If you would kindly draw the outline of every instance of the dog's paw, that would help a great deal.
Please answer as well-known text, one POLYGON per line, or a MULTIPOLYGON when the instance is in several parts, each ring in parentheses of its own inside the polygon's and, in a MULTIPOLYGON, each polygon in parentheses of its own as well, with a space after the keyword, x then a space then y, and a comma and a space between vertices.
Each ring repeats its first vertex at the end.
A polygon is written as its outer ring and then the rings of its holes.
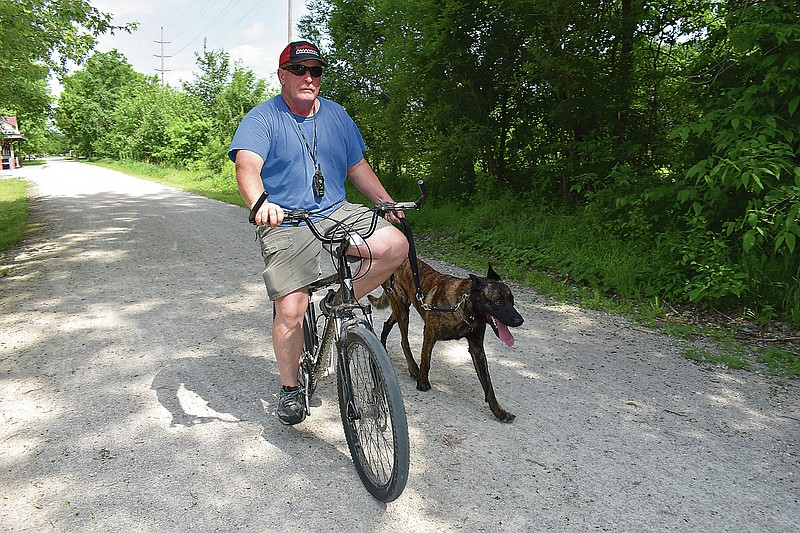
POLYGON ((428 381, 420 382, 418 381, 416 386, 417 390, 422 391, 428 391, 431 389, 431 385, 428 381))
POLYGON ((517 417, 511 413, 504 410, 499 411, 494 413, 498 420, 505 423, 510 423, 517 417))

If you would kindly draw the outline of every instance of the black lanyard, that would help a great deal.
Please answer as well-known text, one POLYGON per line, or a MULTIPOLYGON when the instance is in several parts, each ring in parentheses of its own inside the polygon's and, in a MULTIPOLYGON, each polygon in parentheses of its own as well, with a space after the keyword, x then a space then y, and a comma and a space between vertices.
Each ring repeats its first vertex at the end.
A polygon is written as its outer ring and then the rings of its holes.
POLYGON ((317 139, 316 116, 316 109, 312 107, 313 115, 314 138, 313 141, 313 152, 304 134, 299 122, 296 122, 300 136, 313 162, 315 171, 311 179, 312 183, 312 189, 314 196, 320 198, 324 196, 324 177, 321 170, 320 165, 317 160, 317 139))
POLYGON ((319 170, 319 166, 317 162, 317 139, 316 116, 316 112, 314 107, 313 112, 313 127, 314 131, 313 146, 313 152, 307 140, 299 123, 297 123, 298 130, 300 134, 302 140, 311 158, 316 170, 319 170))

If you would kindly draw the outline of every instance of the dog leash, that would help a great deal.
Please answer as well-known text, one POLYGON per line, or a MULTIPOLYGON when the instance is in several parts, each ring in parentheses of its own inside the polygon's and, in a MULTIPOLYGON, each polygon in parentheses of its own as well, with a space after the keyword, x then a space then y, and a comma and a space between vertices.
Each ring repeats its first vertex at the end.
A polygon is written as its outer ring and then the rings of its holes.
POLYGON ((419 269, 414 240, 410 225, 406 218, 400 218, 403 227, 403 231, 409 243, 409 251, 408 255, 413 278, 416 289, 416 297, 423 309, 427 311, 442 312, 451 312, 455 313, 464 303, 468 299, 468 294, 464 294, 456 306, 432 306, 424 301, 424 295, 421 286, 419 274, 419 269))

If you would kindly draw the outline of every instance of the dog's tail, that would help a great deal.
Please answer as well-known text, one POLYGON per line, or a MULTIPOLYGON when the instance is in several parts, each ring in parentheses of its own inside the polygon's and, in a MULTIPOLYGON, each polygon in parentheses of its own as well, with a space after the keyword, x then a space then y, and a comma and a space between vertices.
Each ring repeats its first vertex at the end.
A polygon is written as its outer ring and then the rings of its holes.
POLYGON ((384 309, 389 307, 389 300, 385 291, 383 291, 379 297, 375 297, 371 295, 367 295, 369 300, 373 306, 379 309, 384 309))

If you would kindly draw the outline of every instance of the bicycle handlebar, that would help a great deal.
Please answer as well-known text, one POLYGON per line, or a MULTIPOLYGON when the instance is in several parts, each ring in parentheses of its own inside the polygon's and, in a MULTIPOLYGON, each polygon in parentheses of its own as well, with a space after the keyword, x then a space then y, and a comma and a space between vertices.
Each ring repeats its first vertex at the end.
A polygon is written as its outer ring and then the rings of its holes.
MULTIPOLYGON (((362 238, 368 238, 375 231, 377 223, 377 216, 393 211, 417 210, 427 199, 427 190, 425 186, 424 181, 420 179, 416 182, 420 190, 420 196, 416 201, 410 202, 380 202, 370 209, 374 212, 374 214, 370 228, 362 238)), ((284 212, 284 221, 288 222, 296 226, 305 221, 317 239, 326 244, 330 244, 341 243, 349 239, 349 235, 344 235, 340 237, 323 236, 311 221, 312 212, 305 210, 293 210, 284 212)), ((262 195, 253 207, 250 213, 249 219, 252 224, 255 224, 255 215, 258 211, 266 199, 266 195, 262 195)))
MULTIPOLYGON (((379 215, 383 215, 388 212, 395 211, 416 210, 427 200, 427 191, 423 179, 416 182, 420 190, 420 196, 415 202, 381 202, 372 207, 373 216, 369 230, 360 236, 364 239, 369 238, 374 232, 377 226, 377 219, 379 215)), ((287 221, 296 226, 305 221, 312 232, 318 240, 325 244, 338 244, 349 240, 350 236, 347 232, 338 237, 327 235, 323 235, 311 220, 312 213, 307 210, 284 211, 284 221, 287 221)))

